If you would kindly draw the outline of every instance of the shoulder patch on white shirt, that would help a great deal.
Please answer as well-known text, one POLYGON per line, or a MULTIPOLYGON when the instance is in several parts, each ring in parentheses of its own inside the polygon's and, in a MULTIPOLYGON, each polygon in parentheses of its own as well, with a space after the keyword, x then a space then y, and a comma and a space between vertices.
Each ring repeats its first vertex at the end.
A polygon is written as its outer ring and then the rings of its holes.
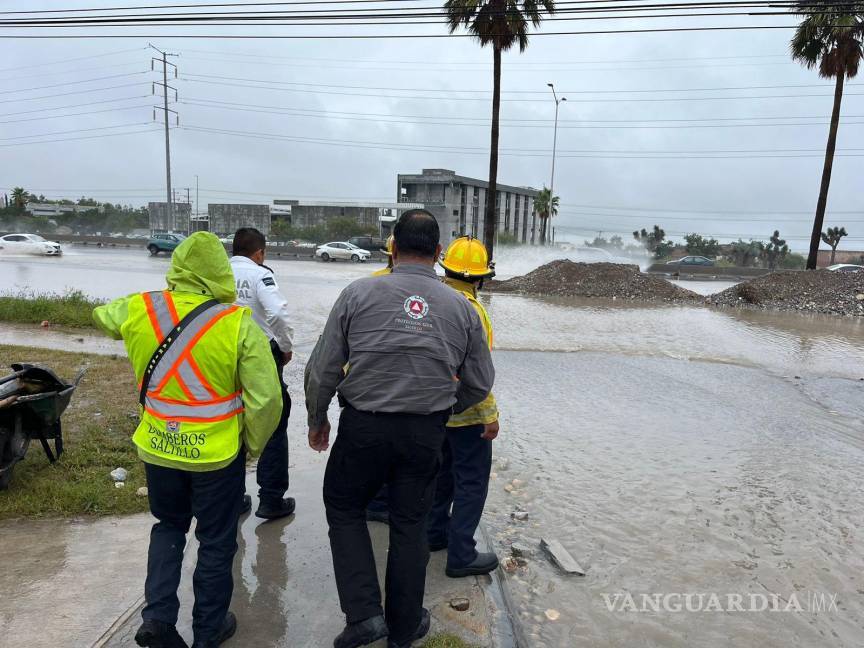
POLYGON ((275 286, 276 284, 274 278, 270 277, 266 277, 262 278, 262 283, 266 286, 275 286))

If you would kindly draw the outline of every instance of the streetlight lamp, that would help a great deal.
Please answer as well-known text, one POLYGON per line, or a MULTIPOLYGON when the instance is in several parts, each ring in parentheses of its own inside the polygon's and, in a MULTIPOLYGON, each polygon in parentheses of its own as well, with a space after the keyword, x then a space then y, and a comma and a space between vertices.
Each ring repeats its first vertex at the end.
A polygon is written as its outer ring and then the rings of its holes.
MULTIPOLYGON (((560 104, 566 101, 566 97, 558 98, 553 83, 546 84, 551 88, 556 107, 555 112, 555 118, 553 144, 552 167, 550 185, 550 199, 549 212, 547 220, 551 221, 554 198, 554 189, 555 167, 557 148, 557 136, 558 114, 560 104)), ((550 224, 547 221, 547 230, 550 224)), ((548 239, 548 231, 547 236, 548 239)))

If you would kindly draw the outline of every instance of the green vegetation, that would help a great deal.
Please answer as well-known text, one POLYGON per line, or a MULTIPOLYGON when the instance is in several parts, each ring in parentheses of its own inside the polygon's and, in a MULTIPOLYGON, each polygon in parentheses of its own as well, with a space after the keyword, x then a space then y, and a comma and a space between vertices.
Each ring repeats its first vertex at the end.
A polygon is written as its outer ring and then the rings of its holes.
POLYGON ((551 190, 544 186, 535 200, 535 209, 540 220, 540 244, 545 246, 548 236, 548 226, 550 218, 554 218, 558 213, 559 204, 560 200, 558 196, 553 196, 551 190))
POLYGON ((779 262, 781 264, 789 253, 789 249, 785 240, 780 238, 779 230, 775 230, 768 243, 758 243, 762 259, 766 262, 768 269, 774 270, 777 266, 779 262))
POLYGON ((521 244, 518 235, 507 232, 499 232, 497 239, 498 244, 502 246, 513 246, 521 244))
POLYGON ((378 229, 374 226, 365 226, 358 223, 352 217, 341 217, 333 219, 322 225, 310 227, 295 227, 283 220, 274 221, 272 227, 271 238, 280 241, 296 240, 317 243, 346 240, 354 236, 378 236, 378 229))
MULTIPOLYGON (((520 52, 527 50, 529 23, 536 27, 540 25, 543 14, 553 14, 555 10, 555 0, 446 0, 444 6, 447 16, 448 27, 451 34, 463 27, 484 47, 491 44, 493 51, 493 89, 489 178, 487 195, 493 197, 497 196, 497 184, 499 145, 499 123, 501 92, 502 52, 509 50, 518 44, 520 52)), ((489 258, 493 259, 495 234, 498 228, 498 212, 495 199, 488 199, 486 207, 483 241, 488 251, 489 258)))
POLYGON ((78 328, 93 328, 92 310, 103 302, 89 298, 79 291, 72 291, 61 295, 53 294, 22 293, 0 295, 0 321, 37 324, 47 320, 51 325, 78 328))
POLYGON ((440 634, 431 637, 422 644, 421 648, 475 648, 474 646, 466 643, 454 635, 440 634))
POLYGON ((836 250, 842 238, 847 236, 848 234, 844 227, 835 227, 831 228, 829 227, 826 232, 821 232, 821 239, 831 247, 831 256, 829 265, 834 265, 835 261, 836 250))
POLYGON ((83 368, 88 368, 62 420, 64 433, 65 452, 56 464, 49 463, 38 442, 32 443, 25 458, 16 465, 9 490, 0 491, 0 518, 126 514, 147 511, 147 498, 136 496, 137 489, 145 484, 144 470, 131 442, 131 436, 137 423, 134 374, 125 358, 0 345, 0 357, 5 362, 28 362, 49 367, 66 380, 70 380, 83 368), (119 466, 130 471, 124 488, 115 488, 110 472, 119 466))
POLYGON ((720 242, 713 238, 706 238, 698 234, 688 234, 685 236, 686 250, 687 254, 694 255, 705 256, 711 258, 716 257, 720 252, 720 242))
POLYGON ((824 0, 798 0, 796 12, 804 16, 790 43, 792 58, 809 69, 818 68, 819 77, 835 80, 834 100, 820 188, 807 262, 807 269, 815 269, 829 190, 841 110, 845 78, 853 79, 857 74, 864 54, 864 6, 860 3, 841 3, 824 0))
POLYGON ((665 230, 655 224, 652 231, 648 231, 644 228, 640 231, 633 231, 633 238, 644 246, 653 255, 655 259, 662 259, 668 256, 674 248, 674 244, 666 240, 666 235, 665 230))

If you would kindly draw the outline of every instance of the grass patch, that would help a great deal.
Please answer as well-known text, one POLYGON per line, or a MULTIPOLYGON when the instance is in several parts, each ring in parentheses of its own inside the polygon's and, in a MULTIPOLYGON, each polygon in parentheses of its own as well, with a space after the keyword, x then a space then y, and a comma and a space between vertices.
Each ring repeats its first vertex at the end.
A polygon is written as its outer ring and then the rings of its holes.
POLYGON ((431 637, 424 642, 421 648, 476 648, 471 644, 466 643, 456 636, 447 634, 440 634, 431 637))
POLYGON ((92 318, 92 310, 105 302, 90 298, 80 291, 72 291, 63 294, 47 293, 21 293, 0 295, 0 321, 20 323, 40 323, 47 320, 52 325, 79 328, 96 328, 92 318))
POLYGON ((144 470, 130 438, 138 422, 134 375, 126 358, 0 345, 0 363, 4 372, 11 362, 26 362, 46 366, 66 380, 72 380, 80 369, 86 367, 87 372, 79 385, 63 418, 65 452, 56 464, 49 463, 38 441, 32 443, 24 459, 16 465, 9 490, 0 491, 0 518, 126 514, 148 510, 147 498, 136 496, 136 490, 145 484, 144 470), (130 471, 125 488, 115 488, 109 473, 119 466, 130 471))

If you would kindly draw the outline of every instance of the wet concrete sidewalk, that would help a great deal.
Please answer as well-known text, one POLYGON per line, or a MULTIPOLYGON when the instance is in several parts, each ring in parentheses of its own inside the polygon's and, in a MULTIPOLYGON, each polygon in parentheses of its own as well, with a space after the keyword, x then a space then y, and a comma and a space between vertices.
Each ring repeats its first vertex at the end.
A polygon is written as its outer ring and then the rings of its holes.
MULTIPOLYGON (((292 467, 290 492, 298 501, 297 515, 286 520, 265 522, 250 514, 242 519, 238 554, 235 560, 235 588, 231 608, 238 617, 238 632, 225 646, 272 648, 294 646, 309 648, 329 647, 344 625, 344 617, 339 608, 328 541, 321 492, 321 481, 326 454, 300 468, 292 467)), ((426 604, 433 613, 432 632, 449 632, 479 646, 502 645, 492 637, 496 616, 500 614, 493 597, 487 596, 485 590, 491 579, 449 579, 444 574, 445 551, 432 554, 427 577, 426 604), (469 611, 457 612, 449 606, 453 598, 469 598, 469 611)), ((191 646, 192 576, 198 544, 193 539, 187 548, 180 594, 181 610, 178 629, 191 646)), ((124 617, 93 646, 97 648, 127 648, 135 645, 133 637, 140 623, 140 605, 133 603, 124 617)), ((370 528, 382 583, 388 543, 386 525, 371 523, 370 528)), ((133 560, 140 566, 131 577, 133 591, 143 591, 144 567, 138 556, 133 560)), ((258 493, 253 471, 247 477, 247 492, 258 493)), ((79 646, 83 643, 55 643, 56 646, 79 646)), ((111 619, 105 618, 107 629, 122 613, 111 619)), ((146 541, 141 549, 146 553, 146 541)))

